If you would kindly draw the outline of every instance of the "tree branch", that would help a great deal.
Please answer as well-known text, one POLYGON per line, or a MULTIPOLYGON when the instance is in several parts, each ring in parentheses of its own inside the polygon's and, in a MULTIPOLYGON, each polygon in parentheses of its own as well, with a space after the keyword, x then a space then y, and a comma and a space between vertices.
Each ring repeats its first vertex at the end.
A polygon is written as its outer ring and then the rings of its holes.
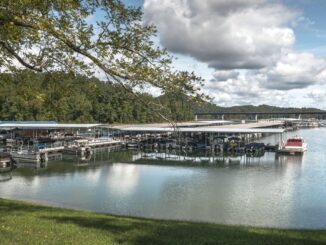
MULTIPOLYGON (((51 35, 58 40, 62 42, 68 47, 75 52, 90 59, 93 63, 106 73, 113 77, 131 81, 132 79, 131 77, 120 74, 102 64, 102 63, 99 59, 92 55, 86 50, 82 49, 74 44, 74 43, 65 37, 64 33, 60 33, 60 30, 56 30, 50 26, 42 27, 36 24, 23 21, 13 18, 9 20, 8 19, 4 19, 0 17, 0 24, 9 23, 13 24, 20 27, 28 28, 33 29, 37 31, 44 31, 44 28, 47 28, 47 32, 51 35)), ((36 71, 42 71, 42 69, 39 69, 30 65, 25 62, 16 54, 16 58, 18 59, 20 63, 29 68, 36 71)), ((133 50, 126 47, 121 47, 131 52, 137 53, 139 55, 143 58, 147 58, 133 50)), ((159 84, 154 84, 159 88, 164 89, 159 84)), ((150 62, 148 58, 146 62, 150 62)), ((118 83, 122 84, 119 80, 118 83)))
POLYGON ((1 46, 9 53, 13 56, 24 66, 30 69, 38 72, 42 72, 43 70, 41 68, 37 68, 37 67, 30 64, 29 64, 22 59, 24 58, 21 58, 9 44, 1 40, 0 41, 0 46, 1 46))

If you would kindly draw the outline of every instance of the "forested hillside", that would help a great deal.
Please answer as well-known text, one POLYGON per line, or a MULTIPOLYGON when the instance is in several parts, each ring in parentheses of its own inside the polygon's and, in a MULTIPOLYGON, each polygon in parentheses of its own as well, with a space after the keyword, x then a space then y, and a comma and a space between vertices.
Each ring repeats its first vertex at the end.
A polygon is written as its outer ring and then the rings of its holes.
MULTIPOLYGON (((169 118, 178 121, 182 121, 193 120, 193 112, 215 112, 220 111, 243 112, 261 112, 284 111, 289 112, 300 110, 297 108, 282 108, 265 105, 256 106, 246 105, 248 106, 221 107, 209 102, 198 103, 181 94, 166 94, 156 98, 149 94, 137 94, 137 96, 133 96, 120 85, 114 84, 107 84, 95 78, 88 78, 60 72, 54 73, 36 73, 26 70, 13 74, 0 74, 0 120, 6 121, 11 120, 53 120, 61 122, 90 122, 113 123, 129 123, 134 122, 143 123, 164 121, 160 114, 166 115, 169 118), (161 105, 159 108, 157 104, 161 105)), ((311 108, 303 108, 302 111, 310 110, 318 110, 311 108)))
POLYGON ((190 104, 186 102, 187 98, 184 96, 166 95, 159 98, 155 98, 148 94, 138 94, 137 97, 133 96, 120 85, 114 84, 106 84, 95 78, 90 79, 85 77, 62 73, 36 73, 26 70, 19 73, 11 74, 0 74, 0 120, 53 120, 61 122, 101 122, 116 123, 141 122, 139 123, 163 121, 163 118, 152 109, 160 108, 151 104, 163 104, 160 112, 168 116, 173 115, 172 119, 182 121, 193 118, 190 104))
POLYGON ((322 111, 322 110, 314 108, 306 108, 284 107, 280 107, 265 105, 260 105, 256 106, 250 105, 235 106, 227 107, 221 107, 216 105, 212 103, 202 103, 198 105, 195 105, 194 110, 194 112, 290 112, 288 113, 295 112, 315 112, 322 111))

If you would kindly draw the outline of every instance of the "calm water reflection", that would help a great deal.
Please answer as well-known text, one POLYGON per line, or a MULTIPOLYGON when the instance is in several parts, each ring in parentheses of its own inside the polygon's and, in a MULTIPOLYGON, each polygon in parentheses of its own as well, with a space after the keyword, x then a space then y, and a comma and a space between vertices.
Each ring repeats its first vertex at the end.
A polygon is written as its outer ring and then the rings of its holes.
MULTIPOLYGON (((128 152, 113 152, 103 151, 98 153, 87 163, 65 158, 61 161, 50 162, 45 169, 20 168, 15 170, 11 177, 0 175, 0 197, 37 200, 59 206, 70 207, 119 214, 159 218, 204 221, 219 223, 281 227, 312 228, 326 228, 326 154, 324 150, 326 143, 326 129, 312 129, 298 132, 308 141, 309 150, 303 157, 297 156, 282 156, 278 157, 273 153, 268 153, 259 158, 235 157, 231 158, 215 157, 191 154, 178 156, 174 153, 163 154, 128 152)), ((274 140, 272 136, 268 141, 274 140)))

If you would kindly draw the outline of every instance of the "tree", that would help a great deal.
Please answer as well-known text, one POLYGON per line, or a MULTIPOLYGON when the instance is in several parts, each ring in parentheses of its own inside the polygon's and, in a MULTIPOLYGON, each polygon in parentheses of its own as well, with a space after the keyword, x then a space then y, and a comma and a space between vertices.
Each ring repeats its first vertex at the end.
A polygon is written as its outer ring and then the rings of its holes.
MULTIPOLYGON (((120 0, 1 0, 0 5, 0 66, 10 70, 15 70, 17 66, 14 61, 22 66, 37 72, 52 71, 59 71, 72 72, 89 76, 93 75, 95 70, 101 72, 105 77, 107 82, 121 84, 124 89, 137 96, 134 92, 135 88, 146 90, 152 87, 159 88, 163 94, 176 92, 195 97, 203 97, 199 92, 199 88, 202 84, 202 80, 193 73, 182 71, 175 71, 172 65, 172 57, 163 49, 154 46, 153 39, 157 31, 154 26, 142 24, 142 13, 140 8, 127 6, 120 0), (96 23, 92 23, 86 19, 96 16, 102 16, 96 23)), ((154 106, 150 102, 149 107, 154 106)))

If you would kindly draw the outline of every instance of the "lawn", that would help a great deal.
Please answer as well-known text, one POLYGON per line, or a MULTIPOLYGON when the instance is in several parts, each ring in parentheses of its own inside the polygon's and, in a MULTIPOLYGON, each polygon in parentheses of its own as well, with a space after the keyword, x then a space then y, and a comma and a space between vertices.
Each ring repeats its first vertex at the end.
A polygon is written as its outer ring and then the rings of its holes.
POLYGON ((183 244, 187 245, 194 244, 239 244, 243 245, 248 244, 326 244, 326 231, 294 230, 288 230, 219 225, 215 224, 168 221, 124 217, 90 212, 64 209, 37 205, 25 202, 2 199, 0 199, 0 244, 138 244, 142 245, 147 244, 183 244))

